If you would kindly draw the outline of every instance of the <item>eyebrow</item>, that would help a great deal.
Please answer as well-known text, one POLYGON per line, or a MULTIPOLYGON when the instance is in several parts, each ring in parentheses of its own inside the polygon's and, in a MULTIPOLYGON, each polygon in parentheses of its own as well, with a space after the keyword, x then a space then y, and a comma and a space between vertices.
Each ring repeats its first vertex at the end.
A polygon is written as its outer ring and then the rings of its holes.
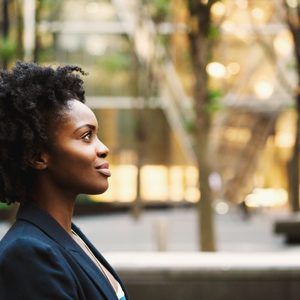
POLYGON ((89 124, 85 124, 75 129, 73 133, 75 133, 79 130, 85 127, 86 127, 94 131, 96 131, 96 126, 94 125, 89 124))

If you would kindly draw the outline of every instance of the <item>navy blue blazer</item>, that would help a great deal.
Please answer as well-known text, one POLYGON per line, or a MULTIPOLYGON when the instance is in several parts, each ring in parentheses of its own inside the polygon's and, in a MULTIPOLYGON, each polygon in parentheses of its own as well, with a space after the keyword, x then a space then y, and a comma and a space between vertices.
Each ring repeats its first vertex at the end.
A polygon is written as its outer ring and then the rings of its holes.
MULTIPOLYGON (((20 206, 15 224, 10 229, 0 242, 0 300, 7 300, 117 300, 115 292, 102 273, 92 261, 65 230, 47 213, 33 204, 29 202, 20 206)), ((97 258, 111 273, 119 282, 123 289, 127 300, 129 299, 124 286, 120 278, 109 264, 76 226, 72 223, 72 228, 83 240, 88 246, 97 258)))

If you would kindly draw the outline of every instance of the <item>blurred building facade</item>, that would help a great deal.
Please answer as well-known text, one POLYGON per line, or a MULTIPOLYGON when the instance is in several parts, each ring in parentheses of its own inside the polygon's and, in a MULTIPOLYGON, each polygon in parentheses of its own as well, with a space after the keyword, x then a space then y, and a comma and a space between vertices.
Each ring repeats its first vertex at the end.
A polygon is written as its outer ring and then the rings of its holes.
MULTIPOLYGON (((10 40, 17 41, 11 45, 12 52, 11 63, 16 59, 21 35, 23 43, 21 51, 25 58, 45 64, 77 64, 90 74, 85 79, 87 103, 95 110, 100 126, 99 137, 110 147, 110 161, 113 174, 109 191, 103 195, 91 197, 94 201, 131 202, 138 197, 147 203, 176 202, 196 202, 199 198, 197 171, 193 163, 193 154, 184 130, 192 124, 193 109, 191 100, 193 80, 187 35, 191 23, 183 0, 164 1, 104 0, 83 0, 43 1, 26 0, 13 2, 9 7, 10 21, 10 40)), ((297 83, 297 78, 294 68, 293 41, 285 23, 281 2, 276 0, 226 0, 214 3, 212 14, 215 24, 212 33, 218 41, 207 69, 213 102, 210 108, 214 111, 214 123, 210 142, 213 171, 210 184, 215 194, 217 212, 225 213, 227 200, 238 204, 243 201, 249 206, 282 207, 288 205, 286 164, 290 157, 295 140, 296 114, 293 108, 293 90, 297 83)), ((0 54, 6 49, 2 46, 0 54)))

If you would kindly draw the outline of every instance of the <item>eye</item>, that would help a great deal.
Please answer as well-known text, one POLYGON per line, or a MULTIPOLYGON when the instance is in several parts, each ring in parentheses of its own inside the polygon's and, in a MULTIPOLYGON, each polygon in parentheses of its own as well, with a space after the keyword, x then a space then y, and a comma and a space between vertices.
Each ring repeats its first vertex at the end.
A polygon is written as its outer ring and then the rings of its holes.
POLYGON ((90 142, 92 138, 93 132, 91 131, 86 132, 83 136, 82 134, 82 137, 83 141, 88 142, 90 142))

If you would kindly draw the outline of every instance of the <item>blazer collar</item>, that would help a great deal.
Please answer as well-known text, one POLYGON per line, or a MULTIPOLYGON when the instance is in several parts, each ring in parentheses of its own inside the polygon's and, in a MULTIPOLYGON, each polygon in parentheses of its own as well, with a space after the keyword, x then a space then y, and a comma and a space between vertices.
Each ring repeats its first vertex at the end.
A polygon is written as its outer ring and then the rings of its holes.
POLYGON ((21 204, 16 217, 17 220, 23 220, 28 222, 34 225, 40 229, 64 248, 70 250, 76 250, 77 248, 76 244, 71 237, 61 226, 55 219, 37 205, 34 203, 28 201, 21 204))
MULTIPOLYGON (((40 208, 35 204, 31 202, 28 202, 21 204, 17 214, 17 220, 24 220, 38 227, 52 239, 56 241, 59 245, 67 250, 79 264, 89 277, 100 289, 108 299, 117 299, 115 292, 104 276, 98 268, 80 247, 64 229, 60 225, 56 220, 45 211, 40 208)), ((72 223, 72 228, 87 244, 93 252, 96 250, 76 226, 72 223)), ((100 253, 96 251, 96 256, 112 273, 115 277, 116 274, 109 265, 100 253)), ((119 280, 118 276, 116 280, 119 280)), ((120 283, 122 285, 121 280, 120 283)))
POLYGON ((105 267, 115 278, 118 281, 122 288, 125 294, 126 299, 129 299, 128 296, 127 290, 118 274, 115 271, 102 255, 87 238, 76 225, 72 223, 72 229, 76 232, 89 248, 93 253, 95 256, 105 267))

